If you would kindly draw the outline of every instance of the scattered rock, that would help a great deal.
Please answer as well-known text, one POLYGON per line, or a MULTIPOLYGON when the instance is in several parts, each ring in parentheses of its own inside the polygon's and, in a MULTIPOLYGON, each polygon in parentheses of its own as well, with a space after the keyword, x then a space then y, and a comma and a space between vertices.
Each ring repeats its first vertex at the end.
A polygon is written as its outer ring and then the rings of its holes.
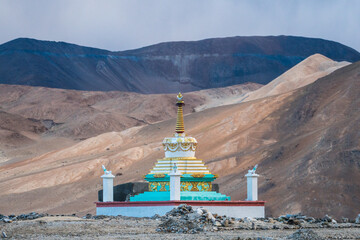
POLYGON ((203 230, 196 221, 189 221, 183 218, 169 217, 169 218, 160 224, 158 229, 163 232, 182 233, 196 233, 203 230))
POLYGON ((181 216, 187 214, 191 212, 193 212, 192 207, 185 204, 182 204, 177 207, 166 213, 166 216, 181 216))
MULTIPOLYGON (((157 231, 163 232, 184 233, 195 233, 203 231, 218 231, 228 229, 264 230, 277 229, 315 228, 346 228, 351 227, 351 223, 345 224, 338 224, 336 220, 327 215, 321 219, 317 219, 300 214, 288 214, 281 216, 278 218, 252 218, 248 217, 235 219, 230 217, 214 214, 203 208, 194 209, 190 206, 182 204, 168 212, 164 217, 156 216, 156 219, 161 220, 161 224, 158 225, 157 231)), ((302 239, 298 236, 311 236, 312 232, 298 232, 292 237, 299 237, 294 239, 302 239)), ((360 214, 359 216, 359 222, 360 220, 360 214)))
POLYGON ((87 214, 82 218, 85 219, 91 219, 92 217, 92 215, 91 214, 87 214))
POLYGON ((196 212, 191 212, 193 213, 189 213, 187 216, 188 220, 191 221, 196 221, 197 220, 202 216, 196 212))
POLYGON ((14 221, 15 219, 18 220, 31 220, 46 216, 48 214, 41 214, 34 212, 32 212, 28 214, 21 214, 17 216, 14 217, 14 221))
POLYGON ((287 239, 300 240, 320 240, 323 238, 320 238, 318 234, 316 234, 313 230, 307 229, 301 229, 299 230, 298 230, 294 233, 287 237, 287 239))
POLYGON ((299 220, 295 219, 289 219, 287 222, 287 224, 292 225, 301 225, 301 222, 299 220))
POLYGON ((277 225, 273 225, 273 229, 279 229, 281 228, 277 225))
POLYGON ((205 212, 200 208, 197 208, 196 211, 199 215, 201 215, 205 212))
POLYGON ((356 224, 360 224, 360 215, 359 213, 355 220, 355 222, 356 224))
POLYGON ((92 217, 89 218, 96 219, 102 219, 109 218, 109 216, 103 215, 98 215, 92 216, 90 215, 92 214, 88 214, 92 217))
POLYGON ((222 225, 219 221, 215 221, 213 225, 216 227, 221 227, 222 225))
POLYGON ((203 213, 206 215, 206 219, 210 221, 215 221, 215 218, 211 212, 206 211, 206 212, 203 213))
POLYGON ((221 225, 225 227, 229 227, 230 223, 228 219, 225 219, 221 221, 221 225))
POLYGON ((332 222, 332 218, 333 219, 331 216, 325 215, 325 216, 322 220, 322 221, 327 222, 332 222))
POLYGON ((256 230, 256 226, 254 222, 252 222, 252 227, 250 227, 254 230, 256 230))
POLYGON ((312 217, 309 217, 305 219, 307 221, 305 222, 311 223, 315 223, 316 221, 316 219, 312 217))
POLYGON ((12 223, 13 221, 11 219, 7 218, 3 218, 3 222, 8 223, 12 223))
POLYGON ((158 225, 157 231, 167 232, 182 233, 195 233, 203 231, 217 231, 223 227, 227 227, 233 224, 234 222, 232 219, 225 216, 218 216, 213 214, 207 210, 203 208, 193 209, 192 207, 185 204, 182 204, 168 212, 165 216, 161 218, 162 223, 158 225))
POLYGON ((250 223, 256 221, 255 219, 247 217, 246 217, 243 219, 244 223, 250 223))
POLYGON ((155 215, 150 218, 152 219, 156 219, 154 220, 161 219, 161 216, 157 214, 155 214, 155 215))

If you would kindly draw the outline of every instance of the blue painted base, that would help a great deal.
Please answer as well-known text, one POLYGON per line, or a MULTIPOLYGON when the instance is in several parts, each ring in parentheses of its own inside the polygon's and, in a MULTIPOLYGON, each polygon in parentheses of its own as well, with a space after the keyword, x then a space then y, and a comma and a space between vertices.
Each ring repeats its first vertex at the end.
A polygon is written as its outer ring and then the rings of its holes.
MULTIPOLYGON (((187 201, 224 201, 229 200, 230 202, 230 197, 214 191, 202 192, 198 192, 182 191, 180 196, 181 196, 180 200, 187 201)), ((130 202, 139 201, 169 201, 170 199, 170 192, 168 191, 163 191, 161 192, 146 192, 130 197, 130 202)))

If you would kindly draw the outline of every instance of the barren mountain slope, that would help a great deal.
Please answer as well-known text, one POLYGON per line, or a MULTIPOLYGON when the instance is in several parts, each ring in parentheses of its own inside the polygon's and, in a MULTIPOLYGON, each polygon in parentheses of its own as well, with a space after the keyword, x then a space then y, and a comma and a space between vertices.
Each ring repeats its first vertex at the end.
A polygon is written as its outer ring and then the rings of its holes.
POLYGON ((242 101, 249 101, 257 99, 264 97, 271 96, 287 92, 302 87, 311 83, 322 77, 323 77, 340 68, 350 64, 349 62, 337 62, 330 59, 320 54, 314 54, 304 60, 269 83, 256 91, 246 94, 242 101))
POLYGON ((42 125, 40 121, 37 121, 32 119, 28 119, 15 114, 11 114, 0 110, 0 140, 1 138, 0 145, 0 164, 8 159, 5 154, 4 149, 9 149, 10 151, 20 145, 27 145, 36 142, 40 134, 46 131, 46 128, 42 125))
POLYGON ((232 104, 255 100, 257 99, 289 92, 301 87, 305 86, 315 81, 320 78, 325 76, 336 70, 351 63, 348 62, 336 62, 320 54, 314 54, 296 65, 269 83, 258 89, 241 95, 230 95, 226 98, 222 97, 222 100, 214 99, 206 104, 198 106, 194 109, 197 111, 201 111, 207 108, 232 104))
MULTIPOLYGON (((0 85, 0 108, 9 115, 32 119, 31 121, 42 127, 42 131, 36 131, 33 138, 37 141, 20 141, 17 135, 0 134, 0 143, 5 155, 9 158, 24 156, 28 157, 56 149, 56 146, 64 146, 60 142, 72 144, 77 141, 111 131, 120 131, 132 127, 169 119, 175 117, 176 112, 172 95, 147 95, 125 92, 91 92, 23 86, 5 85, 0 85), (13 145, 9 145, 9 137, 12 138, 13 145), (61 142, 56 141, 57 137, 61 142)), ((206 105, 215 98, 219 101, 224 98, 239 96, 259 88, 261 84, 250 83, 223 88, 206 90, 185 94, 187 101, 185 108, 186 113, 194 111, 194 108, 200 105, 206 105)), ((9 120, 15 130, 18 126, 22 128, 25 123, 9 120)), ((0 128, 8 128, 2 120, 0 128)))
MULTIPOLYGON (((340 69, 310 85, 288 93, 239 104, 224 106, 190 114, 185 117, 185 127, 188 134, 196 137, 199 142, 197 156, 205 161, 213 173, 217 173, 221 176, 217 181, 222 192, 231 195, 233 199, 245 199, 246 184, 243 176, 250 167, 259 163, 258 171, 262 176, 259 180, 260 187, 259 198, 267 201, 267 215, 276 215, 300 211, 313 216, 322 216, 327 213, 336 217, 355 217, 355 210, 360 204, 360 130, 360 99, 360 61, 340 69)), ((0 212, 7 213, 12 212, 17 213, 31 210, 69 213, 94 211, 94 202, 101 187, 101 164, 105 165, 116 174, 115 184, 138 180, 150 170, 157 158, 164 157, 161 142, 163 138, 172 134, 175 127, 175 119, 173 119, 119 132, 106 133, 83 141, 72 147, 59 150, 34 158, 0 167, 1 174, 0 179, 0 202, 7 203, 0 206, 0 212)))
POLYGON ((155 93, 175 93, 179 91, 188 92, 211 88, 216 88, 251 82, 266 84, 307 57, 316 53, 322 54, 336 61, 347 61, 352 62, 360 60, 360 54, 355 50, 336 42, 321 39, 287 36, 252 36, 248 37, 236 37, 208 39, 199 41, 179 42, 168 42, 128 51, 116 52, 80 46, 73 44, 61 42, 41 41, 33 39, 20 38, 0 45, 0 83, 7 84, 38 86, 67 89, 99 91, 126 91, 150 94, 155 93))

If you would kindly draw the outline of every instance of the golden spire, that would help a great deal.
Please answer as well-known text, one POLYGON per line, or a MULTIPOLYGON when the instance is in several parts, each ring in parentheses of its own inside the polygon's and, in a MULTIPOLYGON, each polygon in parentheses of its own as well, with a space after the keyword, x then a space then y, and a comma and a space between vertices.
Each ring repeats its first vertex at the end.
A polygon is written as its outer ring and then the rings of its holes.
POLYGON ((179 94, 177 96, 177 100, 178 100, 176 104, 178 106, 177 115, 176 132, 177 133, 184 133, 185 130, 184 129, 183 112, 183 105, 185 105, 183 100, 183 96, 179 91, 179 94))

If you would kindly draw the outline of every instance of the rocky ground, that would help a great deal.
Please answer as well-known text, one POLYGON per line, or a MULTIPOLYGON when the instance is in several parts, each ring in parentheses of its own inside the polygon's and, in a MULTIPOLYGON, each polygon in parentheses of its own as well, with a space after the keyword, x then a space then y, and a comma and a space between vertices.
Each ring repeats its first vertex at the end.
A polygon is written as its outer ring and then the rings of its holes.
POLYGON ((135 218, 120 216, 115 217, 87 215, 81 218, 76 216, 52 215, 34 213, 8 216, 0 215, 0 232, 2 238, 13 239, 125 239, 270 239, 360 239, 360 214, 355 220, 343 219, 339 222, 327 215, 323 218, 317 219, 299 214, 281 216, 277 218, 232 218, 213 214, 205 209, 194 209, 186 205, 181 205, 169 212, 164 216, 155 216, 151 218, 135 218))

